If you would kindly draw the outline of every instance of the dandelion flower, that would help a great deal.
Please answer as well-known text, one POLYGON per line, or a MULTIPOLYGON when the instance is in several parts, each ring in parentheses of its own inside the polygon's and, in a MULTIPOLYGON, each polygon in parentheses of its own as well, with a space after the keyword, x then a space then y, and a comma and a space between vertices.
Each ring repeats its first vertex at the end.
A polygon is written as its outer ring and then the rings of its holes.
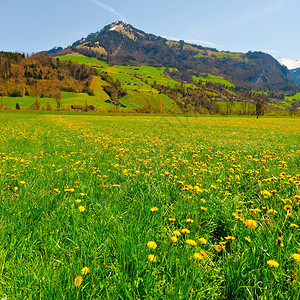
POLYGON ((199 260, 203 259, 203 256, 199 253, 194 253, 194 255, 193 255, 195 259, 199 260))
POLYGON ((290 227, 298 228, 300 227, 296 224, 292 223, 291 225, 290 223, 290 227))
POLYGON ((227 240, 231 240, 232 241, 236 238, 232 236, 228 236, 224 238, 227 240))
POLYGON ((149 257, 148 258, 150 262, 157 262, 157 259, 155 255, 151 254, 147 256, 149 257))
POLYGON ((187 239, 186 242, 188 244, 193 246, 197 246, 197 242, 191 239, 187 239))
POLYGON ((207 242, 207 240, 205 238, 201 237, 200 239, 199 237, 199 242, 203 244, 206 244, 207 242))
POLYGON ((290 205, 285 205, 284 208, 287 212, 291 212, 292 210, 292 206, 290 205))
POLYGON ((176 243, 178 240, 179 239, 175 236, 172 236, 171 239, 173 243, 176 243))
POLYGON ((187 229, 185 228, 180 231, 184 234, 187 234, 191 232, 187 229))
POLYGON ((187 221, 185 222, 190 223, 194 223, 194 220, 193 220, 189 218, 185 220, 187 221))
POLYGON ((85 275, 89 273, 90 271, 91 270, 87 267, 84 267, 81 271, 82 275, 85 275))
POLYGON ((245 223, 246 227, 250 228, 251 229, 255 229, 258 225, 256 221, 254 220, 248 219, 250 220, 246 220, 245 223))
POLYGON ((181 234, 179 230, 175 230, 174 232, 173 230, 173 234, 176 236, 181 236, 181 234))
POLYGON ((300 263, 300 254, 293 254, 292 257, 297 261, 295 262, 300 263))
POLYGON ((78 287, 82 284, 83 280, 82 276, 77 276, 74 281, 74 285, 77 287, 78 287))
POLYGON ((152 212, 158 211, 159 210, 158 207, 153 207, 149 210, 152 212))
POLYGON ((203 250, 200 250, 200 254, 204 257, 207 257, 207 253, 203 250))
POLYGON ((25 184, 25 181, 21 181, 18 183, 22 184, 25 184))
POLYGON ((279 267, 279 263, 272 259, 270 260, 269 261, 268 259, 267 264, 272 267, 277 268, 279 267))
POLYGON ((81 206, 79 206, 79 210, 80 212, 84 212, 85 211, 85 207, 81 206))
POLYGON ((204 212, 208 209, 204 207, 201 207, 201 210, 204 212))
POLYGON ((215 249, 217 252, 221 252, 222 250, 222 246, 218 245, 217 246, 216 244, 215 249))
POLYGON ((262 193, 261 194, 265 196, 266 197, 268 197, 272 195, 269 191, 265 190, 264 190, 260 192, 262 193))
POLYGON ((78 204, 79 203, 83 200, 80 199, 76 199, 75 202, 76 203, 78 204))
POLYGON ((169 218, 170 223, 171 222, 175 222, 176 219, 174 218, 169 218))
POLYGON ((269 213, 271 213, 274 214, 278 212, 274 209, 270 209, 266 212, 269 213))
POLYGON ((221 246, 225 246, 227 242, 228 241, 221 241, 223 242, 219 242, 219 243, 221 246))
POLYGON ((157 246, 156 242, 152 241, 149 241, 147 244, 147 246, 151 249, 156 249, 157 247, 157 246))

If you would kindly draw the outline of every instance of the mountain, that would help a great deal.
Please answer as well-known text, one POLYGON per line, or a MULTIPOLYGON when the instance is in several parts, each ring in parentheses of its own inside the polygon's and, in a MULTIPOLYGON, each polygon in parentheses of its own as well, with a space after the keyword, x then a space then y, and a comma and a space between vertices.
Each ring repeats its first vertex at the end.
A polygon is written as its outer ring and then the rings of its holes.
POLYGON ((295 68, 300 68, 300 61, 296 60, 289 59, 285 58, 279 58, 278 60, 280 64, 285 66, 290 70, 297 69, 295 68))
POLYGON ((257 90, 272 90, 295 91, 299 88, 292 79, 287 68, 281 65, 278 61, 268 54, 260 52, 237 53, 225 51, 219 51, 213 48, 209 48, 180 41, 172 41, 156 35, 146 33, 124 22, 118 21, 105 26, 102 30, 89 34, 87 37, 75 42, 69 47, 58 53, 61 55, 73 52, 82 54, 89 57, 95 57, 112 65, 129 65, 136 66, 147 65, 157 67, 164 67, 171 68, 177 71, 169 72, 169 76, 177 80, 189 82, 193 82, 193 76, 201 76, 204 74, 210 74, 224 77, 234 84, 257 90))
POLYGON ((290 70, 290 72, 291 76, 296 83, 297 84, 300 86, 300 68, 295 68, 297 69, 290 70))
POLYGON ((55 54, 56 54, 62 51, 63 49, 62 47, 58 47, 56 46, 51 49, 46 51, 42 51, 42 53, 44 53, 48 55, 55 54))

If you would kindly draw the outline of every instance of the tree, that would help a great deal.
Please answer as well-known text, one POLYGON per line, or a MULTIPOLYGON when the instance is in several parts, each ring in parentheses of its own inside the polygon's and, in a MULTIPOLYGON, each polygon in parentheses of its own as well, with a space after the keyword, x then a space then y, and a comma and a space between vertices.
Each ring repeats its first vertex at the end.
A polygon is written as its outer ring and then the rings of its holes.
POLYGON ((161 99, 160 98, 158 109, 158 111, 161 115, 163 112, 163 107, 161 99))
POLYGON ((41 103, 37 98, 32 104, 31 103, 30 109, 35 110, 40 110, 42 104, 41 103))
POLYGON ((1 108, 2 111, 4 106, 3 99, 4 95, 5 97, 6 89, 6 81, 4 80, 0 80, 0 91, 1 101, 0 105, 1 104, 0 108, 1 108))
POLYGON ((56 102, 57 108, 58 109, 60 109, 62 105, 62 103, 61 92, 59 90, 55 90, 52 94, 52 95, 56 102))
POLYGON ((259 94, 255 94, 253 97, 253 99, 255 104, 256 110, 256 115, 258 120, 259 116, 263 115, 266 107, 267 101, 266 102, 267 98, 266 95, 259 94))
POLYGON ((300 101, 298 101, 295 99, 293 99, 294 102, 290 108, 288 109, 291 117, 292 119, 293 115, 297 114, 298 110, 299 112, 300 105, 300 101))
POLYGON ((54 107, 50 100, 48 100, 45 105, 45 110, 51 111, 54 110, 54 107))

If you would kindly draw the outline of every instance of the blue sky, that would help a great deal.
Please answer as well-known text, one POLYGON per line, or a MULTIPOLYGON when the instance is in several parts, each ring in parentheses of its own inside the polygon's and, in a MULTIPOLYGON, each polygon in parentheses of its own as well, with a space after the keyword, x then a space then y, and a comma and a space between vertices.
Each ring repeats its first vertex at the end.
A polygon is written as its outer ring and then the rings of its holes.
POLYGON ((299 35, 300 25, 299 21, 300 5, 300 0, 255 0, 249 1, 225 0, 188 0, 184 1, 170 0, 153 0, 149 1, 139 0, 66 0, 0 0, 2 14, 0 20, 0 51, 19 51, 30 53, 49 49, 55 46, 65 47, 92 32, 96 32, 114 20, 122 20, 146 32, 174 39, 179 39, 223 50, 244 52, 258 50, 269 53, 276 58, 281 57, 300 60, 300 42, 299 35))

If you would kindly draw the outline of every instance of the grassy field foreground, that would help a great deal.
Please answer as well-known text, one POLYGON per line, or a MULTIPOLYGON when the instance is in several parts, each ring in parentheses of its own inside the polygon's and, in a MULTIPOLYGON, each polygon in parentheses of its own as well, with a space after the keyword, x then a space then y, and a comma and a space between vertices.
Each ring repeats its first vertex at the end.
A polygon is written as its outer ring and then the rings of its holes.
POLYGON ((6 113, 0 113, 0 227, 0 298, 17 299, 255 299, 297 299, 299 295, 300 273, 299 213, 300 197, 300 119, 279 118, 211 117, 64 115, 30 113, 6 113))

